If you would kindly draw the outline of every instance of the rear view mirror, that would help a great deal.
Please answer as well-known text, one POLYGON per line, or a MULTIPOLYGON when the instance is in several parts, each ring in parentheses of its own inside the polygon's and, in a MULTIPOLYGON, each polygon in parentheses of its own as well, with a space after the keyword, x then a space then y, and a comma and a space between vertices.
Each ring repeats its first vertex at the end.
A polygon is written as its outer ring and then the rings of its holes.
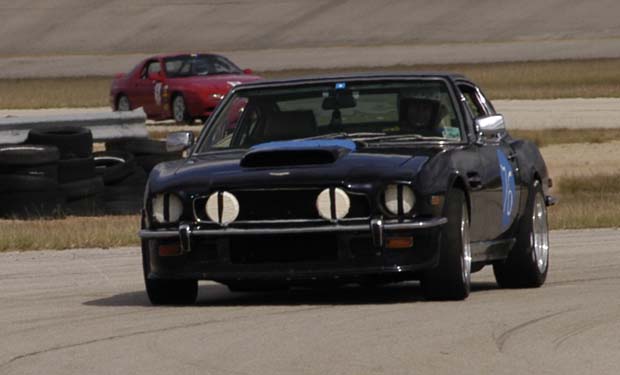
POLYGON ((167 135, 166 144, 166 148, 168 152, 176 152, 183 151, 189 149, 193 145, 194 141, 194 134, 189 131, 182 131, 180 132, 174 132, 167 135))
POLYGON ((498 114, 496 115, 486 116, 475 119, 476 132, 486 137, 496 137, 506 132, 505 121, 503 115, 498 114))
POLYGON ((251 69, 244 69, 243 72, 244 74, 249 75, 253 74, 253 70, 251 69))
POLYGON ((323 100, 322 107, 325 110, 332 110, 348 108, 354 108, 357 104, 355 98, 351 95, 339 95, 335 96, 331 96, 327 97, 323 100))

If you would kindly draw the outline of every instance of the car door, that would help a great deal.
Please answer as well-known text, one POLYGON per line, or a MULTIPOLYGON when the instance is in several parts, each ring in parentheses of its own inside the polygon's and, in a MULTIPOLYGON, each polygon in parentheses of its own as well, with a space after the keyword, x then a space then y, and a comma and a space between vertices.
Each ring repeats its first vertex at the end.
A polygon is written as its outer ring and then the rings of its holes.
MULTIPOLYGON (((514 223, 518 215, 518 210, 521 193, 521 184, 516 153, 505 137, 479 137, 476 147, 480 156, 480 180, 482 220, 485 230, 480 240, 490 241, 512 236, 514 223)), ((496 114, 494 107, 486 98, 479 88, 468 82, 460 82, 459 87, 474 118, 479 118, 496 114)))
POLYGON ((161 64, 159 60, 153 59, 146 62, 140 72, 139 77, 135 80, 134 87, 135 98, 133 98, 134 107, 143 107, 144 110, 149 117, 159 116, 161 109, 161 92, 162 84, 161 80, 155 79, 153 77, 161 73, 161 64))

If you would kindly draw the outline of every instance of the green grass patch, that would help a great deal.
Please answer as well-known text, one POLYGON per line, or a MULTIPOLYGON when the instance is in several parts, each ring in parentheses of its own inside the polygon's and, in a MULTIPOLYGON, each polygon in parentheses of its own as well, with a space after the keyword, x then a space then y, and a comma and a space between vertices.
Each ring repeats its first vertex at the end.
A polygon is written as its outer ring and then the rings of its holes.
MULTIPOLYGON (((403 65, 375 68, 313 69, 255 72, 267 78, 281 78, 285 77, 360 72, 375 72, 446 71, 464 74, 479 84, 491 99, 531 99, 620 97, 620 59, 595 59, 591 60, 564 60, 556 61, 434 65, 403 65)), ((93 107, 109 105, 109 89, 112 77, 80 77, 78 78, 52 78, 6 79, 0 80, 0 109, 24 109, 74 107, 93 107)))

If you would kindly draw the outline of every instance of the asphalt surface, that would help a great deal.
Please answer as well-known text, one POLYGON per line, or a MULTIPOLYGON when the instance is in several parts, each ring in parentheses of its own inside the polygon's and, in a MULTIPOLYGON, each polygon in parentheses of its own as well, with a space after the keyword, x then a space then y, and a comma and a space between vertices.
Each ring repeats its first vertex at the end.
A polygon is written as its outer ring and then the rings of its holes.
POLYGON ((416 282, 373 289, 349 287, 336 290, 301 290, 289 292, 249 294, 229 292, 225 287, 212 283, 201 283, 198 305, 190 307, 150 307, 143 289, 139 252, 137 248, 48 252, 0 253, 0 374, 19 374, 333 374, 519 374, 528 373, 557 374, 616 374, 620 361, 620 308, 618 287, 620 276, 620 230, 555 231, 551 233, 551 270, 546 284, 541 289, 519 290, 499 290, 489 269, 473 275, 473 294, 464 302, 426 302, 416 282))
POLYGON ((616 17, 620 12, 620 2, 613 0, 579 1, 571 0, 545 0, 522 2, 507 0, 488 1, 368 0, 233 0, 192 1, 184 0, 54 0, 29 0, 18 2, 0 2, 0 35, 8 36, 0 39, 0 78, 106 75, 128 71, 141 58, 156 53, 194 52, 213 51, 226 54, 242 67, 263 70, 389 66, 399 64, 431 64, 620 57, 620 27, 616 17))

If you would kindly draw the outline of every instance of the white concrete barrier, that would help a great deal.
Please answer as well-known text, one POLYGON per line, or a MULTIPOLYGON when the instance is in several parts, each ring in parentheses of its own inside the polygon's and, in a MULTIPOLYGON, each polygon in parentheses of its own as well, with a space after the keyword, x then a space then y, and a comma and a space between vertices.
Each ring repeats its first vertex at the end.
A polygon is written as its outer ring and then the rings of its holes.
POLYGON ((149 136, 145 124, 146 116, 143 110, 140 108, 130 112, 109 112, 62 115, 32 116, 0 118, 0 143, 7 144, 21 143, 26 140, 29 129, 41 129, 68 126, 76 126, 88 128, 92 132, 94 141, 104 141, 123 138, 145 138, 149 136))

